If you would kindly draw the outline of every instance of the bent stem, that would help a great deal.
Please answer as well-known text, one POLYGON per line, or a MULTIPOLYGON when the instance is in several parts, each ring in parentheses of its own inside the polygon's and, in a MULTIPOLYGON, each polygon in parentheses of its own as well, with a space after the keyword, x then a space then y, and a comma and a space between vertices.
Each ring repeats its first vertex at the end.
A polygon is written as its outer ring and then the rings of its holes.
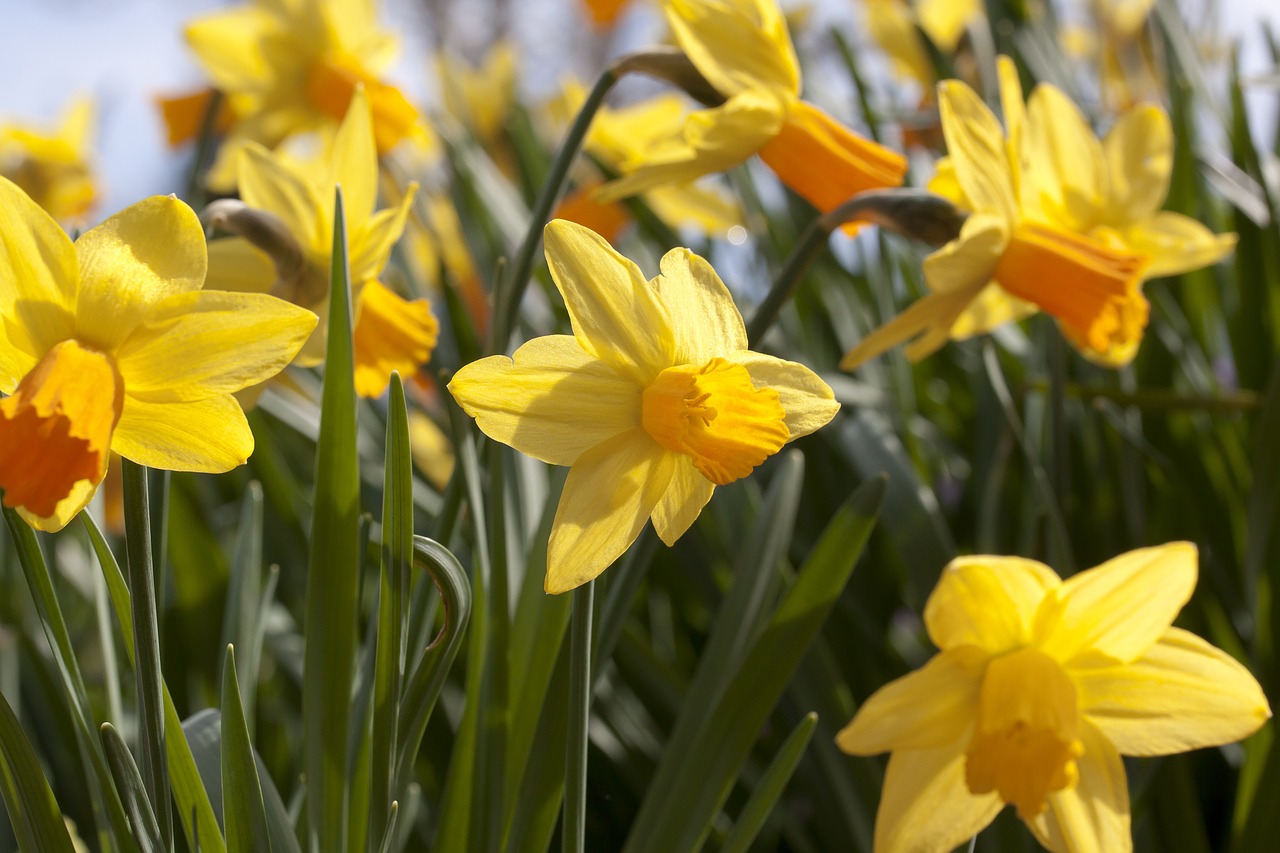
POLYGON ((591 654, 594 590, 594 579, 575 589, 570 630, 570 688, 565 790, 563 817, 562 850, 566 853, 582 853, 585 849, 585 832, 588 732, 592 686, 591 669, 591 654))

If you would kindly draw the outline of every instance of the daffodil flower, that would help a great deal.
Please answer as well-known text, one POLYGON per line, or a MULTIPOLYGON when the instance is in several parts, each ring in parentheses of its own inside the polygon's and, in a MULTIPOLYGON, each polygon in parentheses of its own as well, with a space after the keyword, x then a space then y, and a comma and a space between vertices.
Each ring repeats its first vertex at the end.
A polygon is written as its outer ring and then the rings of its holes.
POLYGON ((6 507, 18 507, 28 522, 43 530, 59 530, 88 503, 106 473, 110 450, 150 468, 221 473, 244 463, 253 450, 253 435, 232 393, 277 373, 292 359, 316 324, 315 314, 269 296, 203 290, 206 262, 204 233, 194 212, 173 197, 154 197, 133 205, 80 236, 74 244, 48 214, 11 182, 0 178, 0 324, 0 392, 10 395, 0 400, 0 483, 6 507))
POLYGON ((196 19, 185 28, 187 41, 216 88, 225 93, 236 120, 209 175, 215 187, 233 183, 238 149, 249 140, 273 148, 291 135, 332 130, 342 120, 357 88, 362 85, 368 93, 374 118, 373 125, 379 153, 387 152, 406 136, 425 133, 417 111, 398 89, 379 77, 395 57, 396 39, 377 24, 376 3, 363 0, 254 0, 250 3, 196 19))
POLYGON ((616 252, 600 236, 576 224, 555 220, 544 231, 546 258, 569 313, 573 334, 545 336, 528 341, 510 357, 494 356, 469 364, 457 372, 448 389, 486 435, 540 460, 570 467, 549 540, 545 590, 558 594, 595 578, 627 549, 650 517, 660 538, 670 546, 690 527, 717 487, 745 476, 787 442, 824 426, 839 408, 829 387, 804 366, 748 350, 744 324, 725 286, 707 262, 686 249, 673 249, 662 258, 660 275, 647 282, 636 265, 616 252))
POLYGON ((841 369, 851 370, 895 345, 916 337, 906 352, 913 361, 933 352, 949 340, 970 337, 1041 309, 1054 317, 1068 340, 1090 360, 1113 367, 1127 363, 1137 353, 1150 311, 1140 286, 1150 260, 1146 255, 1085 234, 1056 220, 1046 211, 1051 205, 1044 177, 1048 164, 1031 162, 1028 152, 1066 151, 1076 140, 1051 124, 1024 122, 1021 95, 1013 65, 1000 63, 1002 102, 1009 127, 1007 138, 997 119, 972 89, 960 81, 945 81, 939 85, 940 115, 950 157, 931 189, 961 200, 971 212, 958 237, 924 260, 924 274, 931 293, 867 336, 842 359, 841 369))
POLYGON ((1132 849, 1127 783, 1120 756, 1160 756, 1237 741, 1255 732, 1271 715, 1259 684, 1240 663, 1207 642, 1170 624, 1195 589, 1197 550, 1188 542, 1131 551, 1063 581, 1048 567, 1032 560, 989 556, 960 557, 947 567, 924 608, 925 627, 940 652, 920 669, 874 692, 836 739, 841 750, 863 756, 892 750, 876 822, 876 853, 950 851, 986 827, 1006 804, 1011 804, 1041 844, 1053 851, 1128 851, 1132 849))
POLYGON ((39 129, 17 124, 0 127, 0 175, 12 180, 59 222, 70 223, 81 219, 91 208, 97 195, 93 171, 90 164, 92 149, 93 102, 86 98, 79 98, 71 104, 56 131, 51 134, 39 129))
MULTIPOLYGON (((411 184, 398 206, 376 211, 377 163, 369 106, 362 92, 358 91, 326 157, 316 164, 301 164, 252 142, 242 149, 237 176, 241 200, 252 210, 276 219, 297 242, 303 257, 296 269, 286 270, 241 236, 210 242, 209 281, 227 290, 270 293, 327 316, 335 184, 343 188, 353 297, 356 305, 355 340, 357 392, 373 398, 385 391, 393 368, 410 375, 429 359, 439 328, 426 300, 405 300, 377 281, 396 241, 400 238, 417 185, 411 184)), ((297 358, 300 366, 316 365, 323 360, 328 328, 321 324, 297 358)))
POLYGON ((937 49, 948 55, 954 54, 961 38, 970 24, 984 17, 983 4, 978 0, 923 0, 914 4, 903 0, 868 0, 863 4, 867 30, 890 59, 895 72, 926 87, 932 87, 935 80, 934 65, 920 34, 921 29, 937 49))
POLYGON ((854 134, 817 107, 799 99, 800 72, 785 20, 774 0, 666 0, 663 7, 677 42, 700 74, 725 100, 722 105, 694 112, 686 118, 681 129, 621 163, 624 176, 601 190, 600 201, 615 200, 667 183, 685 183, 703 175, 727 170, 757 152, 785 184, 823 212, 833 209, 861 191, 900 185, 907 165, 900 154, 854 134))

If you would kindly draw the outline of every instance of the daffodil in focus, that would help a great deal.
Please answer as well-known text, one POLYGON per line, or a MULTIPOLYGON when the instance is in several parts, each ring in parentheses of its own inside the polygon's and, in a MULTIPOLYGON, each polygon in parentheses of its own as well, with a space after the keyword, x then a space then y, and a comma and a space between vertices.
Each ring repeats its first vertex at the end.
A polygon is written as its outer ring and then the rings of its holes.
POLYGON ((56 131, 51 134, 40 129, 18 124, 0 125, 0 175, 12 181, 55 219, 64 223, 72 223, 81 219, 91 208, 98 194, 91 165, 94 110, 92 102, 82 97, 71 104, 56 131))
POLYGON ((208 177, 214 186, 229 186, 234 179, 236 153, 246 141, 255 141, 271 149, 295 134, 331 132, 342 120, 358 86, 363 86, 369 98, 378 153, 385 153, 407 136, 425 133, 419 114, 398 88, 384 81, 381 76, 396 55, 396 38, 378 25, 376 3, 366 0, 254 0, 241 6, 200 17, 186 27, 186 40, 216 88, 224 93, 235 120, 208 177))
POLYGON ((650 518, 660 538, 670 546, 690 527, 717 487, 744 477, 787 442, 826 425, 838 409, 830 388, 807 367, 748 350, 744 324, 727 289, 707 262, 686 249, 673 249, 661 259, 661 274, 648 282, 635 264, 618 254, 600 236, 576 224, 555 220, 544 229, 546 259, 569 313, 573 334, 545 336, 528 341, 511 356, 493 356, 462 367, 448 389, 486 435, 547 463, 571 466, 549 537, 545 591, 558 594, 595 578, 626 550, 650 518))
POLYGON ((205 237, 194 211, 173 197, 154 197, 131 206, 80 236, 74 245, 53 219, 13 183, 0 177, 0 319, 5 329, 0 345, 0 423, 0 486, 5 506, 19 508, 26 521, 43 530, 59 530, 89 502, 107 469, 110 450, 146 466, 179 471, 224 472, 244 463, 254 448, 253 435, 232 393, 268 378, 287 365, 317 323, 312 313, 269 296, 203 290, 206 268, 205 237))
POLYGON ((1002 100, 1009 134, 973 90, 960 81, 945 81, 939 85, 940 116, 949 154, 930 189, 952 198, 970 213, 958 237, 924 260, 924 275, 931 292, 862 340, 843 358, 840 368, 850 370, 894 346, 915 337, 905 353, 914 361, 931 353, 951 339, 964 339, 1042 309, 1056 319, 1065 337, 1088 359, 1110 367, 1125 364, 1136 355, 1150 311, 1140 286, 1151 261, 1146 254, 1085 233, 1058 215, 1078 201, 1069 178, 1055 169, 1070 169, 1077 139, 1061 127, 1025 117, 1015 69, 1008 61, 1000 62, 1002 100))
POLYGON ((860 756, 892 751, 876 821, 876 853, 950 851, 984 829, 1008 803, 1043 845, 1053 851, 1131 851, 1129 795, 1121 756, 1160 756, 1237 741, 1255 732, 1271 715, 1259 684, 1242 665, 1198 636, 1170 625, 1197 584, 1197 553, 1189 542, 1132 551, 1063 581, 1046 565, 1027 559, 987 556, 960 557, 947 567, 926 605, 923 622, 939 653, 922 668, 873 693, 836 739, 841 749, 860 756))
POLYGON ((663 7, 677 43, 700 74, 724 99, 723 104, 691 113, 677 131, 621 163, 624 176, 601 190, 600 201, 616 200, 666 183, 686 183, 700 176, 729 169, 757 152, 785 184, 820 210, 830 211, 861 191, 900 185, 907 165, 902 155, 854 134, 817 107, 800 99, 800 70, 783 15, 773 0, 667 0, 663 7))
MULTIPOLYGON (((428 360, 436 342, 438 324, 426 300, 405 300, 377 280, 401 234, 417 187, 411 184, 396 207, 376 211, 378 167, 369 106, 362 92, 358 90, 326 156, 316 163, 303 164, 251 142, 241 152, 237 182, 243 203, 257 215, 280 224, 295 241, 302 257, 270 258, 242 236, 210 242, 209 281, 231 291, 268 292, 327 317, 335 185, 343 190, 355 318, 356 389, 361 396, 376 397, 385 391, 392 369, 409 376, 428 360)), ((323 360, 328 329, 321 324, 298 356, 298 365, 313 366, 323 360)))

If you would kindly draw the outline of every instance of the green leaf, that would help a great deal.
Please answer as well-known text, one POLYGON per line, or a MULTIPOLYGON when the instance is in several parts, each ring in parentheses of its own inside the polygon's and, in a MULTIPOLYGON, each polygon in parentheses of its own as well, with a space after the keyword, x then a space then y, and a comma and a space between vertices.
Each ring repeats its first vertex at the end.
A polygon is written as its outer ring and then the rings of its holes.
POLYGON ((104 723, 100 730, 100 735, 117 787, 127 810, 134 837, 143 853, 160 853, 168 849, 160 834, 160 830, 145 785, 131 752, 115 728, 109 723, 104 723))
POLYGON ((237 666, 244 718, 251 738, 254 730, 255 710, 259 667, 264 632, 262 604, 270 598, 263 595, 262 568, 263 524, 263 489, 257 481, 251 481, 245 490, 241 505, 236 543, 228 586, 222 632, 223 645, 234 645, 240 651, 237 666))
POLYGON ((316 465, 316 489, 312 523, 305 614, 306 641, 302 697, 304 766, 307 780, 307 812, 313 844, 324 850, 346 850, 349 724, 351 719, 351 693, 357 641, 356 628, 360 558, 359 541, 359 484, 352 328, 352 297, 341 189, 335 191, 334 231, 325 372, 316 465))
POLYGON ((4 696, 0 693, 0 760, 0 790, 20 849, 53 853, 74 853, 74 849, 60 810, 48 782, 40 768, 39 762, 17 718, 4 696))
POLYGON ((235 666, 233 646, 228 645, 224 661, 221 704, 222 710, 221 766, 223 814, 228 853, 270 853, 272 846, 258 772, 241 701, 235 666))
POLYGON ((801 759, 817 724, 817 714, 811 712, 805 716, 788 737, 754 788, 750 797, 721 848, 721 853, 748 853, 750 847, 770 814, 773 810, 801 759))

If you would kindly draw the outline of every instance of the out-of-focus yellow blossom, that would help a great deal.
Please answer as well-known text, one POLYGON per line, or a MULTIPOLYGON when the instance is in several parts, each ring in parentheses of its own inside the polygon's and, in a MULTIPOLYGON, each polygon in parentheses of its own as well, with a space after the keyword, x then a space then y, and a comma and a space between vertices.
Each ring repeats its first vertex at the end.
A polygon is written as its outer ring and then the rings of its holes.
POLYGON ((744 477, 787 442, 824 426, 839 408, 828 385, 804 366, 748 350, 745 327, 729 293, 709 263, 686 249, 673 249, 661 259, 662 274, 647 282, 636 265, 617 253, 600 236, 576 224, 555 220, 545 228, 544 241, 549 268, 566 304, 574 334, 539 337, 522 345, 512 357, 493 356, 462 367, 448 389, 487 436, 548 463, 571 466, 549 538, 546 591, 561 593, 595 578, 627 549, 650 517, 661 540, 672 545, 692 524, 716 487, 744 477))
POLYGON ((185 28, 187 41, 216 88, 224 93, 236 118, 208 178, 217 187, 234 183, 237 151, 249 140, 272 148, 297 133, 331 132, 343 118, 358 86, 364 86, 369 100, 378 153, 386 153, 406 136, 426 133, 418 113, 400 91, 380 78, 396 54, 396 39, 378 25, 374 0, 254 0, 243 5, 196 19, 185 28))
POLYGON ((414 464, 437 490, 443 490, 451 477, 455 466, 455 454, 447 437, 431 418, 416 409, 409 409, 408 420, 411 456, 414 464))
POLYGON ((1129 362, 1137 352, 1150 310, 1140 288, 1148 257, 1088 236, 1050 215, 1078 200, 1050 191, 1055 186, 1067 193, 1072 184, 1056 169, 1069 170, 1088 149, 1072 148, 1080 141, 1052 123, 1026 120, 1013 64, 1000 62, 1002 103, 1008 126, 1007 138, 994 114, 966 84, 954 80, 940 84, 940 112, 949 155, 931 189, 958 200, 970 213, 958 237, 924 260, 924 273, 931 292, 865 338, 842 359, 841 368, 848 370, 906 340, 917 338, 907 349, 909 359, 925 357, 951 339, 964 339, 1041 309, 1054 317, 1068 340, 1089 359, 1111 367, 1129 362))
POLYGON ((152 468, 221 473, 244 463, 253 450, 253 435, 232 393, 272 376, 289 363, 317 322, 312 313, 269 296, 203 290, 206 267, 205 237, 194 211, 173 197, 154 197, 131 206, 85 233, 73 244, 56 222, 13 183, 0 177, 0 326, 0 392, 9 395, 0 401, 0 483, 6 507, 17 507, 28 522, 42 530, 59 530, 89 502, 106 472, 110 451, 152 468))
POLYGON ((1104 31, 1124 39, 1132 39, 1138 36, 1155 4, 1155 0, 1091 0, 1090 6, 1095 16, 1103 26, 1104 31))
MULTIPOLYGON (((205 88, 180 95, 155 97, 154 103, 159 108, 166 131, 167 141, 172 148, 196 138, 200 134, 208 111, 218 93, 214 89, 205 88)), ((221 98, 212 122, 211 130, 218 135, 224 134, 235 124, 235 116, 227 98, 221 98)))
MULTIPOLYGON (((365 396, 379 396, 387 387, 391 368, 410 376, 429 358, 439 328, 426 300, 405 301, 377 281, 403 229, 417 186, 411 183, 397 207, 375 211, 378 176, 377 160, 369 106, 362 92, 358 90, 325 158, 306 166, 254 143, 247 143, 240 156, 237 182, 242 200, 251 208, 279 219, 301 247, 304 264, 287 276, 260 250, 239 236, 211 242, 209 280, 228 290, 268 292, 327 317, 334 206, 334 186, 342 186, 353 297, 356 312, 355 341, 357 391, 365 396)), ((297 363, 303 366, 318 364, 324 356, 328 328, 322 323, 298 355, 297 363)))
POLYGON ((512 45, 504 41, 494 45, 478 68, 446 51, 437 56, 436 64, 438 77, 446 111, 471 130, 478 140, 487 145, 501 136, 515 100, 516 84, 517 54, 512 45))
POLYGON ((0 175, 14 182, 55 219, 64 223, 77 222, 88 212, 98 195, 90 162, 92 155, 92 126, 94 119, 94 105, 88 98, 79 98, 70 105, 57 130, 52 135, 26 125, 12 124, 0 126, 0 175))
MULTIPOLYGON (((674 95, 663 95, 621 108, 601 107, 594 117, 583 148, 610 170, 620 170, 624 163, 640 158, 663 139, 679 133, 684 123, 686 111, 681 98, 674 95)), ((722 234, 733 226, 742 224, 741 210, 735 202, 715 188, 684 183, 657 186, 643 194, 643 201, 662 221, 674 228, 694 226, 710 234, 722 234)), ((589 182, 561 203, 556 216, 587 226, 612 242, 631 217, 626 208, 618 203, 597 201, 592 197, 598 183, 589 182)), ((565 92, 566 107, 576 111, 585 95, 580 86, 572 83, 565 92)))
POLYGON ((981 0, 923 0, 914 4, 901 0, 864 0, 865 20, 869 33, 890 59, 896 73, 929 89, 935 82, 934 65, 918 30, 923 30, 939 51, 949 55, 955 53, 961 38, 971 23, 983 18, 985 13, 981 0))
POLYGON ((920 670, 892 682, 872 695, 836 739, 841 749, 860 756, 892 751, 876 822, 876 852, 945 853, 985 828, 1006 804, 1012 804, 1040 843, 1052 851, 1131 851, 1132 845, 1127 784, 1121 756, 1160 756, 1237 741, 1255 732, 1272 714, 1259 684, 1242 665, 1198 636, 1170 625, 1195 588, 1197 572, 1196 548, 1188 542, 1131 551, 1063 582, 1047 565, 1016 557, 976 556, 956 559, 947 567, 926 605, 923 621, 939 653, 920 670))
POLYGON ((757 152, 785 184, 822 211, 829 211, 863 190, 900 185, 907 166, 903 156, 853 133, 818 108, 799 99, 800 71, 783 16, 773 0, 665 0, 664 9, 676 41, 700 74, 725 99, 724 104, 687 115, 679 131, 650 144, 644 151, 620 164, 625 176, 606 186, 598 198, 603 201, 622 198, 663 184, 688 182, 699 176, 728 169, 757 152))

